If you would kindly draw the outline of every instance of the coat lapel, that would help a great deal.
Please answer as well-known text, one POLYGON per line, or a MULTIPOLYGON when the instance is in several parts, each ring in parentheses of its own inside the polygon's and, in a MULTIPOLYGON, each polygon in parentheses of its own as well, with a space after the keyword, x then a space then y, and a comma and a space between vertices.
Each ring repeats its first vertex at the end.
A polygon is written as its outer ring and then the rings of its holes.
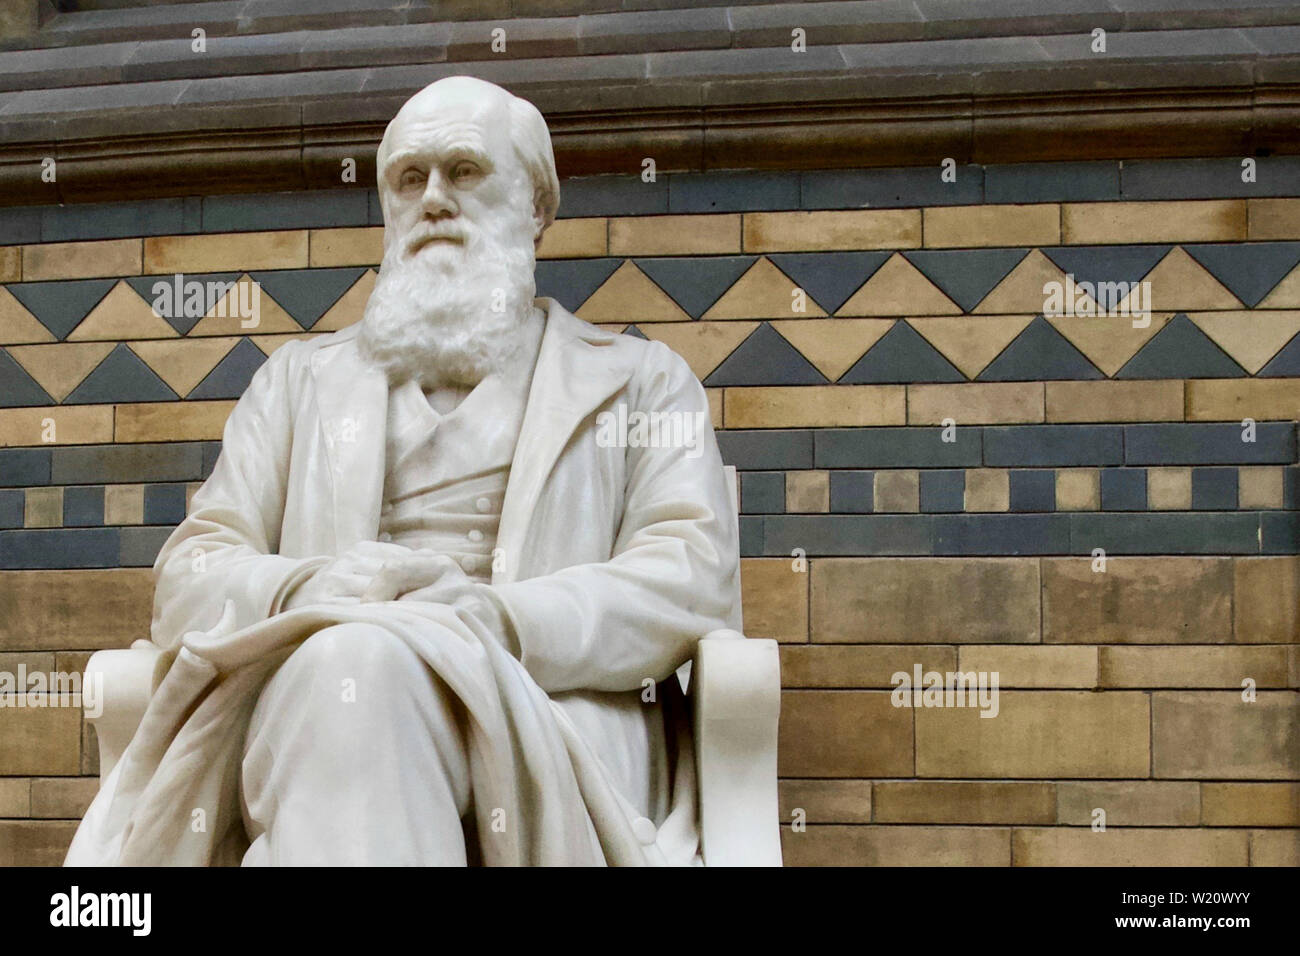
POLYGON ((630 380, 633 368, 625 362, 615 360, 616 337, 576 318, 553 299, 542 297, 537 300, 547 313, 546 325, 513 459, 496 541, 506 559, 493 574, 494 585, 518 579, 522 550, 536 504, 559 455, 590 413, 630 380))

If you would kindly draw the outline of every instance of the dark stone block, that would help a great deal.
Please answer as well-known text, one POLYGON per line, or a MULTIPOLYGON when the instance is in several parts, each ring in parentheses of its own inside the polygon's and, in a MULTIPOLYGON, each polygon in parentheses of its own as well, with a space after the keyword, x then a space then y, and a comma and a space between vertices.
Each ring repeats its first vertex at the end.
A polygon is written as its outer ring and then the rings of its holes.
POLYGON ((818 430, 815 435, 815 466, 819 468, 934 468, 975 467, 981 463, 981 429, 976 427, 957 429, 955 442, 942 441, 942 427, 885 427, 818 430))
POLYGON ((1142 468, 1105 468, 1100 470, 1100 503, 1102 511, 1147 511, 1147 471, 1142 468))
POLYGON ((1259 514, 1261 543, 1260 550, 1262 554, 1300 554, 1300 514, 1283 512, 1265 512, 1259 514))
POLYGON ((107 568, 118 566, 119 550, 118 528, 98 528, 94 529, 32 529, 0 532, 0 570, 42 569, 107 568))
POLYGON ((891 208, 977 204, 983 201, 984 169, 977 165, 963 165, 956 168, 954 181, 948 183, 942 179, 940 165, 873 169, 819 170, 802 172, 802 192, 800 204, 803 209, 838 209, 891 208))
POLYGON ((120 529, 120 550, 117 561, 121 567, 151 567, 155 562, 158 554, 173 530, 169 527, 128 527, 120 529))
POLYGON ((773 516, 765 519, 764 554, 771 556, 787 556, 796 548, 802 549, 810 556, 890 555, 905 556, 922 556, 931 554, 933 549, 932 517, 923 515, 818 515, 814 516, 773 516))
MULTIPOLYGON (((829 509, 831 513, 871 513, 874 509, 874 471, 830 471, 829 476, 829 509)), ((922 489, 924 489, 924 476, 927 472, 922 472, 922 489)))
POLYGON ((51 483, 51 468, 52 450, 48 448, 22 448, 6 449, 0 448, 0 487, 44 486, 51 483))
POLYGON ((1068 553, 1069 543, 1068 516, 1051 514, 963 514, 935 516, 937 532, 934 553, 938 555, 1052 555, 1068 553))
POLYGON ((1255 425, 1255 441, 1242 441, 1247 431, 1237 423, 1171 423, 1126 425, 1124 440, 1126 464, 1143 465, 1246 464, 1292 464, 1297 460, 1296 424, 1288 422, 1260 422, 1255 425))
POLYGON ((113 483, 132 483, 198 480, 202 469, 203 443, 197 442, 63 447, 54 450, 49 480, 56 484, 113 483))
POLYGON ((996 467, 1057 467, 1115 465, 1123 463, 1123 431, 1121 426, 1103 425, 1028 425, 984 427, 984 465, 996 467))
POLYGON ((654 182, 644 182, 639 176, 605 175, 562 180, 560 189, 561 201, 558 218, 571 218, 668 214, 669 176, 658 176, 654 182))
POLYGON ((950 470, 921 470, 919 475, 920 510, 924 513, 960 513, 964 511, 965 470, 960 469, 950 470))
POLYGON ((681 173, 668 176, 668 193, 669 211, 676 214, 798 209, 800 205, 800 186, 798 173, 793 172, 738 172, 681 173))
POLYGON ((828 384, 826 378, 793 346, 765 321, 757 327, 703 382, 708 387, 731 386, 787 386, 828 384))
POLYGON ((1009 475, 1009 511, 1014 512, 1054 512, 1056 508, 1055 495, 1055 471, 1050 469, 1038 469, 1034 470, 1010 470, 1009 475))
POLYGON ((210 196, 203 198, 203 232, 230 232, 364 226, 370 224, 369 190, 362 188, 339 189, 248 195, 210 196))
POLYGON ((1090 162, 1055 162, 991 165, 984 168, 984 201, 991 204, 1018 204, 1071 201, 1114 201, 1120 198, 1119 163, 1112 161, 1090 162))
POLYGON ((145 487, 143 497, 144 523, 148 525, 174 525, 184 520, 186 513, 186 484, 153 484, 145 487))
POLYGON ((0 489, 0 528, 9 529, 22 527, 24 523, 25 509, 25 491, 18 489, 0 489))
POLYGON ((741 557, 763 557, 763 529, 764 517, 759 517, 740 515, 739 520, 739 531, 740 551, 741 557))
POLYGON ((63 523, 65 527, 89 527, 104 526, 104 486, 71 486, 63 489, 63 523))
POLYGON ((1193 510, 1216 511, 1227 511, 1236 510, 1238 506, 1238 468, 1193 468, 1191 473, 1192 493, 1191 506, 1193 510))
POLYGON ((1259 519, 1257 513, 1237 513, 1208 512, 1204 513, 1094 514, 1070 514, 1070 553, 1085 555, 1097 548, 1104 549, 1108 555, 1125 554, 1167 555, 1190 554, 1253 554, 1258 552, 1259 519))
POLYGON ((785 472, 744 472, 740 473, 741 489, 741 512, 747 514, 782 514, 785 510, 785 472))
POLYGON ((754 470, 799 470, 813 467, 813 432, 809 430, 729 430, 718 432, 716 436, 723 461, 741 471, 754 470))

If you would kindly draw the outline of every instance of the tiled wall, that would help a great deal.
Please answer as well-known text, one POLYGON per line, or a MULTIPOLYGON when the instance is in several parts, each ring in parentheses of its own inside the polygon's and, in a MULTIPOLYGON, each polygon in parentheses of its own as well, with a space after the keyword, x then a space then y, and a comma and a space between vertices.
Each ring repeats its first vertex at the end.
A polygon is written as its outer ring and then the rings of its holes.
MULTIPOLYGON (((537 285, 591 322, 663 341, 683 355, 706 386, 725 458, 740 469, 746 632, 783 642, 782 817, 789 863, 1300 863, 1300 465, 1300 197, 1295 169, 1265 163, 1254 193, 1231 161, 962 168, 952 185, 928 169, 616 178, 565 183, 565 213, 543 245, 537 285), (969 709, 893 707, 891 676, 921 670, 1000 673, 998 718, 969 709), (1044 316, 1044 284, 1069 274, 1079 281, 1149 281, 1152 319, 1044 316), (1106 810, 1106 831, 1091 828, 1096 809, 1106 810)), ((381 255, 374 193, 357 191, 0 211, 10 245, 0 246, 0 668, 77 669, 90 651, 147 636, 152 557, 215 460, 225 415, 267 353, 288 339, 342 328, 358 319, 381 255), (165 321, 149 308, 153 283, 174 273, 261 284, 261 323, 252 330, 214 314, 165 321)), ((74 711, 0 709, 0 861, 57 861, 93 786, 94 750, 74 711)))

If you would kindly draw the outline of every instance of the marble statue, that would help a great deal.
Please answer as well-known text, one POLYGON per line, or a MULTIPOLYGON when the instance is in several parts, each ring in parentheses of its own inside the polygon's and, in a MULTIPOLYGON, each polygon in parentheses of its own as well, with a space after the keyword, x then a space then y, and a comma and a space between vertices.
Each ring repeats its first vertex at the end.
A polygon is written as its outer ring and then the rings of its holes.
POLYGON ((738 530, 702 387, 683 360, 661 344, 599 330, 534 292, 535 248, 557 212, 559 189, 547 125, 534 106, 485 81, 451 76, 407 100, 385 131, 376 163, 385 224, 383 265, 361 322, 344 331, 279 347, 258 372, 228 419, 220 460, 159 556, 152 634, 166 668, 130 744, 107 778, 72 842, 68 864, 635 864, 672 865, 698 862, 699 834, 689 725, 675 672, 709 631, 734 626, 738 530), (610 421, 670 423, 648 440, 610 421))

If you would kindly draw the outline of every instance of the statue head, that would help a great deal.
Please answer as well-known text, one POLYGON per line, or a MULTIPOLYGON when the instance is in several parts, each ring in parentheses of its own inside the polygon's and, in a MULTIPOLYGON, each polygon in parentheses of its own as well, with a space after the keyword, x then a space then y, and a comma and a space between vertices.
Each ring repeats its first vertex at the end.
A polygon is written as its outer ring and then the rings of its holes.
POLYGON ((425 385, 472 385, 507 361, 517 346, 519 325, 533 315, 535 247, 557 213, 559 190, 549 132, 536 107, 493 84, 463 75, 435 81, 408 100, 388 125, 377 153, 378 187, 385 221, 383 265, 363 321, 359 341, 363 353, 383 367, 394 381, 415 377, 425 385))

